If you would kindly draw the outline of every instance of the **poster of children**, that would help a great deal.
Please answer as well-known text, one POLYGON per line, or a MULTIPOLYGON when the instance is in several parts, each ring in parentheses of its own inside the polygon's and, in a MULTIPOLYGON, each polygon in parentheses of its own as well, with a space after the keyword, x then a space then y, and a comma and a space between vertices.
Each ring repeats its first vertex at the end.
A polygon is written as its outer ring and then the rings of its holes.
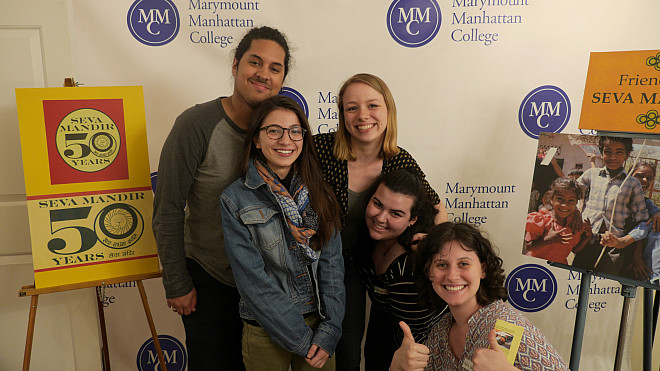
POLYGON ((660 141, 640 138, 548 133, 542 133, 539 139, 523 245, 523 254, 596 272, 660 285, 660 210, 656 205, 660 205, 660 182, 656 177, 656 170, 660 157, 660 141))

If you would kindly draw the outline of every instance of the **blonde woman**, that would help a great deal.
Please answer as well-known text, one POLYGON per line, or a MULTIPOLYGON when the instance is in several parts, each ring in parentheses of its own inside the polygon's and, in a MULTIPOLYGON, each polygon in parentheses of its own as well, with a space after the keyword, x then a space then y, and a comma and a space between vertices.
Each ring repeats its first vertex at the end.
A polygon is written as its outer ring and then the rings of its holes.
POLYGON ((343 334, 336 351, 337 369, 344 370, 359 370, 362 338, 364 334, 366 297, 351 250, 357 241, 359 228, 364 222, 364 213, 369 197, 367 190, 375 181, 380 174, 386 174, 393 170, 404 168, 409 170, 421 178, 434 205, 439 211, 436 222, 447 221, 446 211, 438 196, 425 179, 425 175, 412 156, 405 150, 397 145, 397 116, 396 107, 392 94, 383 80, 376 76, 362 73, 354 75, 343 84, 338 95, 339 124, 336 132, 315 135, 314 140, 321 164, 324 178, 332 187, 344 217, 341 236, 346 271, 345 276, 347 310, 343 325, 343 334))

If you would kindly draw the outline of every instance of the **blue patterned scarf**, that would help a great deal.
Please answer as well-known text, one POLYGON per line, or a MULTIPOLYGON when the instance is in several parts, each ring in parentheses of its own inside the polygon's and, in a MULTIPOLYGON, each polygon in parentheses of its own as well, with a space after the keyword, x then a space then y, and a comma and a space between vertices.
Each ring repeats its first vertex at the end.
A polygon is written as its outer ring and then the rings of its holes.
POLYGON ((285 214, 287 224, 293 235, 298 245, 306 257, 312 262, 317 260, 317 255, 309 245, 310 238, 316 233, 317 223, 317 217, 310 205, 309 196, 309 191, 296 174, 293 177, 291 189, 294 190, 293 198, 284 185, 275 177, 271 173, 270 169, 259 161, 255 159, 254 164, 262 178, 271 188, 276 197, 278 202, 285 214))

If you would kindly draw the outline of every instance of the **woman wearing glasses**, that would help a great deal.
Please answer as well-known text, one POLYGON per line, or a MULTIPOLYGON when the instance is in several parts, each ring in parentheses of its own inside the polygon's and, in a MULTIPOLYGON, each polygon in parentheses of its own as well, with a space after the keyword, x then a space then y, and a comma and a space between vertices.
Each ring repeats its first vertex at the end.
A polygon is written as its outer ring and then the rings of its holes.
POLYGON ((447 221, 447 213, 438 196, 425 179, 424 174, 412 156, 405 150, 397 145, 397 118, 395 102, 387 85, 379 77, 369 74, 355 74, 342 85, 338 95, 339 122, 336 132, 316 135, 314 141, 320 160, 325 180, 330 184, 340 205, 344 217, 341 234, 345 266, 345 275, 347 314, 343 324, 343 335, 336 352, 337 369, 351 371, 360 369, 361 346, 365 325, 365 309, 366 303, 365 290, 360 280, 353 252, 364 218, 366 206, 369 198, 367 190, 380 174, 386 174, 393 170, 403 168, 408 169, 422 179, 425 187, 435 206, 439 211, 436 222, 447 221))
POLYGON ((276 96, 261 103, 253 114, 248 130, 243 161, 244 175, 224 191, 221 197, 221 207, 226 250, 241 298, 239 306, 240 315, 244 322, 242 344, 243 359, 247 370, 301 370, 316 368, 334 369, 334 359, 330 358, 340 337, 345 305, 345 293, 343 283, 344 269, 338 230, 340 226, 339 212, 333 192, 325 182, 319 180, 322 176, 306 118, 300 107, 290 98, 276 96))

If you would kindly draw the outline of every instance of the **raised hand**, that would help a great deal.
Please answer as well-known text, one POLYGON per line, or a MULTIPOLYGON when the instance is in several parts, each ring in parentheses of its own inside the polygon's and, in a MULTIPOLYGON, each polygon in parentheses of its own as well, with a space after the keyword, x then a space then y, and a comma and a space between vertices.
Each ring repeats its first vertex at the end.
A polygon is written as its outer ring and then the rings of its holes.
POLYGON ((654 232, 656 232, 660 231, 660 212, 656 212, 647 222, 647 225, 652 223, 652 227, 654 232))
POLYGON ((585 237, 587 238, 591 238, 593 235, 592 227, 589 218, 586 218, 584 221, 584 229, 585 237))
MULTIPOLYGON (((424 239, 426 238, 427 234, 428 233, 417 233, 413 235, 412 239, 412 243, 411 247, 413 251, 416 251, 419 243, 424 239)), ((660 213, 660 212, 658 213, 659 215, 660 213)))
POLYGON ((619 239, 613 234, 609 231, 606 231, 605 233, 601 235, 601 245, 609 247, 615 247, 619 244, 619 239))
POLYGON ((416 343, 409 327, 405 322, 401 321, 399 324, 403 332, 404 336, 401 347, 394 354, 390 368, 390 371, 422 371, 427 366, 429 357, 429 349, 425 345, 416 343))
POLYGON ((510 364, 496 340, 495 329, 492 329, 489 333, 488 337, 490 345, 490 349, 482 348, 475 350, 473 358, 473 371, 494 371, 517 370, 512 364, 510 364))
POLYGON ((545 241, 555 243, 559 242, 563 244, 569 244, 572 239, 572 233, 564 233, 567 228, 562 228, 558 230, 554 230, 552 227, 548 232, 544 238, 545 241))

